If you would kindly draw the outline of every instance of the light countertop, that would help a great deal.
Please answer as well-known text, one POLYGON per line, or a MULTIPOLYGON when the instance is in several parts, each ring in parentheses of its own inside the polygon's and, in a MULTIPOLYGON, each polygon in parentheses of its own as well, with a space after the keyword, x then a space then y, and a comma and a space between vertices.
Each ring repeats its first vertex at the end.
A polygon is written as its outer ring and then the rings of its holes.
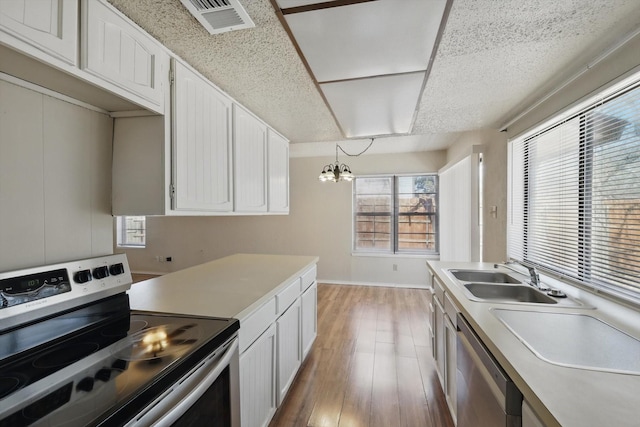
MULTIPOLYGON (((458 282, 448 273, 448 269, 479 269, 494 270, 493 264, 484 263, 437 262, 432 260, 428 264, 444 285, 448 294, 485 344, 523 394, 524 398, 547 426, 578 427, 596 427, 605 426, 628 427, 640 425, 640 372, 636 374, 607 372, 559 365, 545 361, 538 357, 507 328, 494 314, 494 309, 519 310, 535 312, 570 313, 587 315, 603 321, 636 339, 640 339, 640 314, 636 309, 615 303, 607 299, 541 275, 543 283, 562 290, 569 295, 586 303, 587 307, 572 307, 543 304, 514 304, 491 302, 480 302, 469 300, 458 282)), ((602 342, 593 342, 590 351, 596 352, 601 351, 602 342)), ((542 322, 538 326, 534 321, 531 327, 549 327, 542 322)))
POLYGON ((268 255, 256 254, 237 254, 133 284, 128 292, 132 309, 218 317, 235 318, 241 320, 276 294, 279 290, 318 262, 318 257, 308 256, 268 255))

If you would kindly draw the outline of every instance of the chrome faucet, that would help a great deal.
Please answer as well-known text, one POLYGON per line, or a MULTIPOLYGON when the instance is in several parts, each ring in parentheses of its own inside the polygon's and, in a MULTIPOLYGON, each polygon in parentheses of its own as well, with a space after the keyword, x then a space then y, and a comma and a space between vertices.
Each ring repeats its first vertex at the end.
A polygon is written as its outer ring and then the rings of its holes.
MULTIPOLYGON (((539 275, 535 267, 531 267, 519 261, 512 261, 519 264, 528 270, 530 277, 530 285, 540 290, 549 290, 546 286, 542 285, 540 281, 539 275)), ((506 262, 502 264, 494 264, 494 268, 501 266, 517 273, 522 274, 522 273, 509 265, 507 264, 510 262, 506 262)))

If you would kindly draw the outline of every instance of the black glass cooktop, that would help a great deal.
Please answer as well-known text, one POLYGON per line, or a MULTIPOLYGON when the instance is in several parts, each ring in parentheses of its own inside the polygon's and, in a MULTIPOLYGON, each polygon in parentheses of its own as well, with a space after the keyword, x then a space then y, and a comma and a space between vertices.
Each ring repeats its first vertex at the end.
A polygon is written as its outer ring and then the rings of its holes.
POLYGON ((207 355, 228 340, 239 327, 239 322, 234 319, 209 318, 137 311, 130 311, 127 294, 121 294, 43 321, 0 334, 0 426, 26 426, 46 420, 51 425, 79 426, 96 425, 108 419, 110 425, 118 425, 119 420, 123 422, 187 372, 207 355))

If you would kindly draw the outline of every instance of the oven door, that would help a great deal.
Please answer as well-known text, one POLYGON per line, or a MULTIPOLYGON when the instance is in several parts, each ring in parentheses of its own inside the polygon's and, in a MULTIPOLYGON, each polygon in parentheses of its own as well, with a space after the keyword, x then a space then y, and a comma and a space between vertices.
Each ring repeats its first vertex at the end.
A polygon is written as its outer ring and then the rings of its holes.
POLYGON ((239 368, 239 360, 238 339, 234 338, 219 348, 153 402, 126 425, 133 427, 149 426, 166 427, 171 426, 175 427, 190 426, 213 425, 223 427, 240 427, 239 368))

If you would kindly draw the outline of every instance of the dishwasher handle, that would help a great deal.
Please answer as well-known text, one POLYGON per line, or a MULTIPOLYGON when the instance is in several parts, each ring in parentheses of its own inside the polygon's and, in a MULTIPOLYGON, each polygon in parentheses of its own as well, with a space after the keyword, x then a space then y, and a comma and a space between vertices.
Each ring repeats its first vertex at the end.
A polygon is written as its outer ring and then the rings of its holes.
POLYGON ((493 379, 496 385, 505 397, 505 410, 507 414, 512 414, 517 415, 521 414, 522 394, 515 385, 490 352, 461 313, 457 313, 457 328, 461 334, 465 337, 488 372, 493 379))

